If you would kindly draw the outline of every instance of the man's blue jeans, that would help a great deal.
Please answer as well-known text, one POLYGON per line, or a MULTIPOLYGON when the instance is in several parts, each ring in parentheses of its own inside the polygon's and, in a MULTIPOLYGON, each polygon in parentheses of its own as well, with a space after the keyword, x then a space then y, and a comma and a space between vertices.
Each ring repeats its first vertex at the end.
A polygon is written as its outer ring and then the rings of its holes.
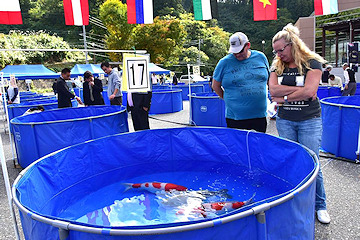
MULTIPOLYGON (((277 129, 280 137, 288 139, 299 143, 305 146, 314 152, 319 159, 319 149, 321 141, 322 135, 322 122, 321 118, 315 118, 307 120, 301 121, 291 121, 283 119, 277 117, 276 122, 277 129)), ((323 177, 322 172, 320 168, 316 181, 316 193, 315 210, 322 210, 326 209, 326 196, 323 181, 323 177)))

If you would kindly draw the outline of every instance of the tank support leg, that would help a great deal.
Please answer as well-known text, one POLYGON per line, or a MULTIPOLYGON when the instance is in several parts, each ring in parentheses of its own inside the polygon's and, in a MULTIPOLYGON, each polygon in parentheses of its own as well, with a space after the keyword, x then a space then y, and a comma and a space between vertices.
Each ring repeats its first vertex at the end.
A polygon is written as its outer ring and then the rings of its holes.
POLYGON ((259 213, 256 216, 258 222, 257 227, 257 231, 258 239, 261 240, 267 240, 266 220, 266 218, 265 211, 264 213, 263 211, 259 213))
POLYGON ((59 228, 59 239, 62 240, 66 240, 68 238, 69 232, 69 231, 65 229, 59 228))

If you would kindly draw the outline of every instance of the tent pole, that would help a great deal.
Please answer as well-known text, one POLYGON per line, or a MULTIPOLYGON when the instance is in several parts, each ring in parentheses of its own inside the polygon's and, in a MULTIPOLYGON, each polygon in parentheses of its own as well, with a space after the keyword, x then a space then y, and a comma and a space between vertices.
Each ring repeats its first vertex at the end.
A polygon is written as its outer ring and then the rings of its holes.
POLYGON ((84 43, 85 55, 86 64, 88 64, 88 58, 87 47, 86 36, 86 32, 85 25, 82 25, 83 33, 83 39, 84 43))
POLYGON ((189 125, 193 125, 192 115, 191 100, 191 85, 190 70, 190 64, 187 64, 188 74, 188 79, 189 83, 188 81, 189 91, 189 111, 190 109, 189 118, 189 125))
MULTIPOLYGON (((10 183, 7 169, 5 156, 3 148, 2 138, 0 136, 0 153, 2 169, 5 185, 8 199, 8 203, 10 208, 10 213, 12 217, 14 225, 14 230, 16 235, 16 239, 19 240, 20 240, 19 232, 18 228, 15 214, 14 209, 12 203, 12 196, 10 188, 10 183)), ((2 90, 4 90, 3 77, 3 73, 1 73, 1 78, 2 90)), ((5 103, 5 107, 7 110, 7 107, 5 93, 4 94, 5 103)), ((11 134, 10 132, 9 130, 9 134, 11 134)), ((8 115, 7 118, 8 120, 8 115)), ((12 146, 12 141, 11 144, 12 146)))
MULTIPOLYGON (((11 148, 12 152, 12 159, 14 162, 16 168, 16 164, 17 166, 18 164, 17 158, 15 158, 13 145, 12 140, 12 136, 10 128, 10 123, 8 111, 7 104, 7 102, 5 94, 4 81, 3 74, 1 71, 1 76, 2 90, 4 94, 3 93, 3 98, 5 110, 7 123, 8 124, 9 138, 11 148)), ((20 95, 20 91, 18 94, 20 95)))

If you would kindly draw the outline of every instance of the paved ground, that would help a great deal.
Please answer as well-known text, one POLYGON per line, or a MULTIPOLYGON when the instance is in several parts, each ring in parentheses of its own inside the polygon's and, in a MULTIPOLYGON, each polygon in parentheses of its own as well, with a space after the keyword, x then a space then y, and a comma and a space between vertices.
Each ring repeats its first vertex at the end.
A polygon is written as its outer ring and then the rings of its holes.
MULTIPOLYGON (((316 222, 315 227, 315 239, 327 240, 330 239, 346 239, 351 240, 360 239, 360 209, 359 204, 360 182, 360 164, 341 161, 330 158, 321 157, 321 162, 327 194, 329 212, 332 218, 332 223, 325 225, 316 222)), ((161 128, 167 128, 182 127, 189 122, 189 107, 188 102, 184 102, 184 110, 178 113, 158 115, 151 116, 150 125, 152 129, 161 128)), ((15 239, 13 227, 6 194, 3 175, 0 179, 0 239, 8 240, 15 239)), ((4 129, 5 125, 3 120, 3 116, 0 116, 0 131, 3 143, 6 159, 11 159, 12 153, 8 135, 4 133, 4 129)), ((13 182, 20 170, 13 167, 12 161, 7 161, 7 167, 9 174, 10 181, 13 182)), ((268 130, 269 134, 277 135, 275 121, 269 121, 268 130)), ((130 131, 133 131, 131 120, 129 120, 130 131)), ((16 212, 18 221, 19 220, 18 213, 16 212)))

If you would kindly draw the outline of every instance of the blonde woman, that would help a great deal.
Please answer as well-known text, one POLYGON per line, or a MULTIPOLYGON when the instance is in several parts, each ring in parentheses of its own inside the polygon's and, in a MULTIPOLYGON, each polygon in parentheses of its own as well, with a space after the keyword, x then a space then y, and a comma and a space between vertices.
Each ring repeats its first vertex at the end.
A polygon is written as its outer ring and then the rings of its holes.
MULTIPOLYGON (((323 58, 309 49, 299 37, 299 30, 291 24, 288 24, 273 37, 272 43, 275 55, 272 65, 272 70, 269 81, 269 87, 272 98, 272 100, 280 105, 276 122, 277 129, 280 137, 286 138, 300 143, 312 150, 319 158, 319 149, 321 140, 322 130, 321 112, 319 100, 316 95, 322 74, 322 64, 325 62, 323 58)), ((329 223, 330 221, 326 206, 326 197, 321 169, 320 170, 316 180, 316 197, 315 208, 318 220, 322 223, 329 223)))
POLYGON ((15 76, 10 76, 10 82, 9 86, 7 90, 7 94, 8 104, 19 104, 20 102, 20 98, 17 83, 16 85, 16 81, 15 76))

